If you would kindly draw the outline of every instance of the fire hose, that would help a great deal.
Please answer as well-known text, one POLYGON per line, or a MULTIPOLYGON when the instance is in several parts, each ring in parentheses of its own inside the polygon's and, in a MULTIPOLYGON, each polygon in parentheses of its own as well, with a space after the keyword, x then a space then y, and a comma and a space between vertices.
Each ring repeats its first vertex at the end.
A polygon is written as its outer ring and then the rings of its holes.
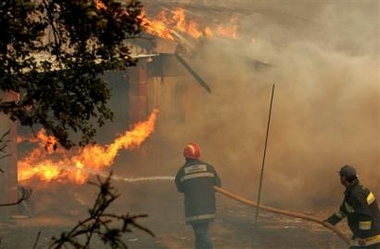
MULTIPOLYGON (((266 211, 283 215, 298 218, 305 220, 314 222, 320 224, 325 227, 331 230, 336 234, 348 245, 350 244, 350 239, 343 233, 336 228, 336 227, 325 221, 315 217, 307 215, 301 213, 288 211, 263 205, 259 204, 259 208, 266 211)), ((257 203, 251 201, 242 197, 232 193, 222 188, 215 186, 214 185, 214 189, 218 192, 230 198, 238 201, 245 204, 252 206, 256 208, 258 207, 257 203)))

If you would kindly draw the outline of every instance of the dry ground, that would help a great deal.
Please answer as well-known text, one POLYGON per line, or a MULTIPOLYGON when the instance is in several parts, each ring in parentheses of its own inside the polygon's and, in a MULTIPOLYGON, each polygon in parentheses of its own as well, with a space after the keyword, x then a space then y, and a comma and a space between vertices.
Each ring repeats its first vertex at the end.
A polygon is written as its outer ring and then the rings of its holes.
MULTIPOLYGON (((218 194, 218 215, 210 230, 215 249, 246 249, 250 248, 261 249, 346 249, 344 242, 331 231, 315 223, 262 211, 259 211, 258 228, 254 234, 253 224, 256 211, 252 207, 242 204, 218 194)), ((131 233, 126 234, 124 238, 130 249, 193 249, 193 236, 191 228, 184 224, 182 201, 181 196, 174 191, 171 183, 159 188, 147 182, 134 189, 127 190, 128 186, 124 185, 118 186, 125 189, 123 193, 127 195, 118 202, 114 203, 115 207, 111 211, 117 213, 121 211, 134 213, 149 214, 148 218, 140 219, 139 223, 154 232, 154 238, 144 232, 136 229, 131 233), (134 196, 130 196, 133 191, 134 196)), ((84 210, 73 212, 72 203, 66 213, 57 208, 52 212, 39 213, 27 218, 12 218, 0 223, 1 249, 29 249, 34 248, 39 249, 48 248, 52 236, 59 236, 61 232, 68 231, 81 220, 86 217, 86 207, 77 205, 84 210)), ((308 210, 309 215, 324 217, 330 212, 330 207, 312 211, 308 210)), ((65 197, 55 202, 49 201, 50 205, 58 205, 62 207, 64 203, 68 203, 65 197)), ((100 243, 95 241, 91 249, 102 249, 106 248, 100 243)), ((345 224, 341 224, 341 229, 345 230, 345 224)), ((38 200, 38 196, 34 196, 36 200, 43 202, 38 200)))

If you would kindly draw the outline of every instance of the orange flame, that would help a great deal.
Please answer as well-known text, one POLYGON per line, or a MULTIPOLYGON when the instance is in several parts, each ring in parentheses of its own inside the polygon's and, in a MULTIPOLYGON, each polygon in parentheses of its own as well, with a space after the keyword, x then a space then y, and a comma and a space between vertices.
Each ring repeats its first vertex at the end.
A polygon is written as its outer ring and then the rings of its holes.
POLYGON ((229 23, 223 25, 219 25, 217 28, 217 32, 218 32, 220 36, 228 37, 237 38, 238 22, 238 21, 237 17, 232 17, 229 22, 229 23))
POLYGON ((172 34, 170 29, 167 24, 166 12, 164 11, 160 12, 157 18, 157 20, 148 20, 148 18, 146 18, 145 13, 143 10, 141 14, 142 15, 143 25, 150 34, 156 35, 160 37, 165 38, 169 40, 174 40, 174 38, 172 34))
POLYGON ((171 40, 176 40, 174 33, 179 31, 188 35, 194 38, 198 38, 203 36, 207 37, 218 36, 234 38, 238 37, 237 33, 238 27, 238 17, 232 17, 229 21, 222 24, 210 26, 206 25, 201 25, 199 21, 191 19, 192 20, 187 20, 184 9, 180 8, 177 8, 171 11, 164 10, 159 13, 153 20, 149 20, 145 15, 145 11, 143 14, 143 22, 148 32, 155 35, 171 40))
POLYGON ((50 146, 56 144, 56 140, 48 136, 42 131, 38 132, 36 139, 31 141, 39 141, 40 146, 32 151, 22 160, 18 162, 18 177, 19 181, 24 181, 33 178, 38 178, 43 181, 48 182, 55 181, 60 182, 64 182, 68 181, 80 184, 85 183, 90 174, 97 174, 102 170, 111 166, 118 153, 122 149, 130 149, 137 148, 146 140, 149 135, 153 133, 158 110, 155 108, 146 121, 135 124, 133 129, 124 133, 116 138, 113 143, 107 146, 103 147, 99 145, 91 145, 87 146, 80 151, 75 151, 68 155, 67 151, 60 148, 54 148, 54 154, 50 146))
POLYGON ((104 3, 100 0, 97 0, 96 3, 96 7, 99 9, 106 9, 106 7, 104 3))

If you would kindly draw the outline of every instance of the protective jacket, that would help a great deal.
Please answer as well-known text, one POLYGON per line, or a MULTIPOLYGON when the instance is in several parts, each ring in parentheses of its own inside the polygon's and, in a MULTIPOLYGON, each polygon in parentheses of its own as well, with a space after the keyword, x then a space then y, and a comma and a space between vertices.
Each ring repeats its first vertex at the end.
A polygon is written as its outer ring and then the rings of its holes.
POLYGON ((175 177, 175 181, 178 191, 184 194, 184 200, 186 223, 189 224, 200 222, 211 221, 215 219, 216 206, 215 191, 213 187, 215 185, 221 187, 221 181, 213 166, 198 159, 187 159, 185 164, 179 169, 175 177))
POLYGON ((333 225, 336 224, 344 218, 347 217, 348 225, 353 234, 352 236, 351 245, 358 246, 358 238, 365 239, 367 245, 380 243, 380 213, 377 201, 374 195, 371 191, 360 184, 358 179, 355 179, 350 186, 346 187, 344 194, 344 200, 337 211, 326 220, 333 225))

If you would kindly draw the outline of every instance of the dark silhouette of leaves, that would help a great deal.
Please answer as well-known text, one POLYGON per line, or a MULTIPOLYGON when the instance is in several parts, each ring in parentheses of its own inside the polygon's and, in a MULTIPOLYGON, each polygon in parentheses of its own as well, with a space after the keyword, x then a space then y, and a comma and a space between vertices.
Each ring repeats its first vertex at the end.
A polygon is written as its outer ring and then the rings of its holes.
POLYGON ((107 178, 103 182, 98 175, 98 183, 89 182, 99 188, 99 193, 96 198, 93 207, 89 209, 89 217, 81 221, 69 232, 62 232, 59 238, 54 237, 49 249, 71 248, 83 249, 87 249, 91 248, 91 243, 96 236, 98 238, 103 242, 104 246, 108 246, 113 249, 118 248, 128 248, 122 237, 123 234, 132 232, 132 228, 136 228, 144 231, 152 236, 155 236, 150 230, 140 225, 136 221, 137 219, 147 217, 147 215, 129 215, 131 214, 118 215, 106 212, 108 207, 120 196, 111 184, 111 181, 112 171, 107 178))
POLYGON ((131 0, 128 4, 124 1, 112 0, 95 1, 91 0, 69 0, 65 1, 55 0, 1 1, 0 6, 0 86, 2 91, 20 95, 16 101, 0 100, 0 111, 25 126, 44 128, 48 135, 53 135, 63 147, 68 148, 77 145, 83 146, 93 141, 97 128, 112 120, 114 115, 107 105, 110 95, 108 86, 101 76, 107 70, 121 69, 135 65, 136 61, 131 56, 127 41, 139 35, 142 30, 141 10, 142 6, 139 1, 131 0), (78 141, 72 139, 72 132, 80 135, 78 141))

